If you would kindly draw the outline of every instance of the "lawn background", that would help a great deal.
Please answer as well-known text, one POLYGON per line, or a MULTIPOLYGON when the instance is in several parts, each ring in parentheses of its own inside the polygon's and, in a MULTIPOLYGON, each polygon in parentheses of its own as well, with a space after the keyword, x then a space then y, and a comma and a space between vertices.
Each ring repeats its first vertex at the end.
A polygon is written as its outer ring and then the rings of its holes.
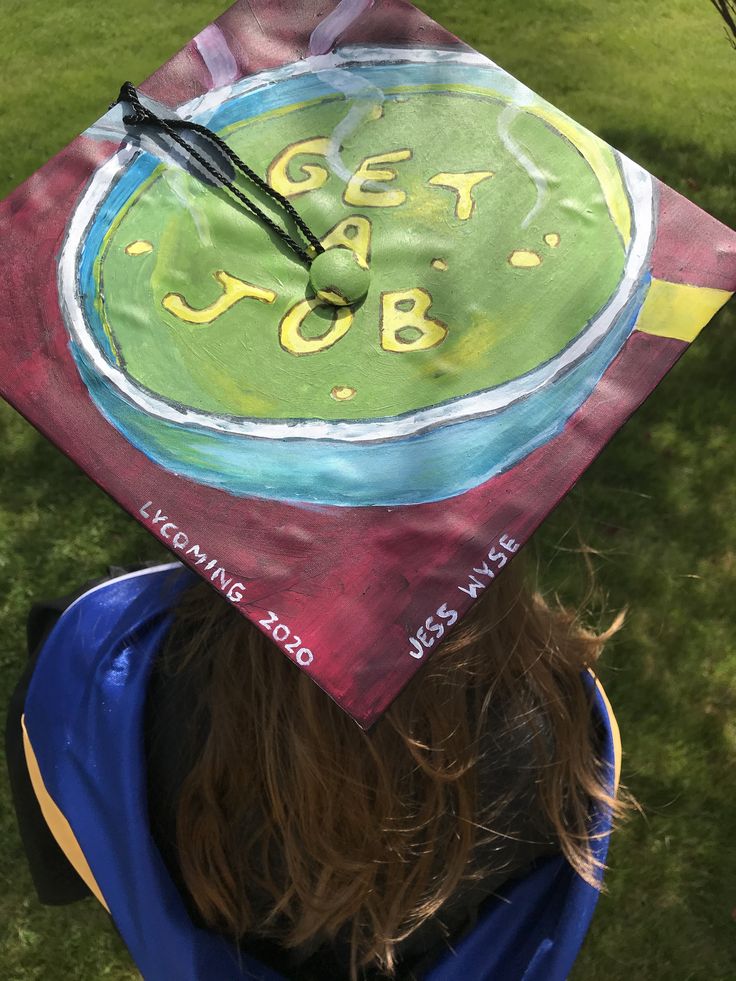
MULTIPOLYGON (((732 304, 707 330, 546 523, 534 546, 543 587, 574 603, 585 593, 588 564, 597 574, 590 615, 599 624, 628 603, 628 626, 609 648, 600 671, 622 727, 625 779, 646 810, 614 839, 610 852, 609 895, 603 897, 572 978, 576 981, 733 981, 736 977, 736 567, 736 452, 733 445, 736 351, 736 318, 732 304)), ((736 57, 708 0, 561 0, 482 3, 465 0, 423 0, 425 10, 547 98, 722 220, 736 227, 736 57)), ((216 0, 184 2, 0 0, 2 87, 0 91, 0 197, 5 195, 103 112, 125 78, 138 83, 223 9, 216 0)), ((161 547, 8 407, 0 408, 0 570, 3 575, 0 702, 4 706, 23 659, 25 611, 33 597, 59 594, 114 564, 167 556, 161 547)), ((0 777, 0 977, 5 981, 139 978, 104 912, 92 901, 61 909, 42 908, 34 899, 2 773, 0 777)))

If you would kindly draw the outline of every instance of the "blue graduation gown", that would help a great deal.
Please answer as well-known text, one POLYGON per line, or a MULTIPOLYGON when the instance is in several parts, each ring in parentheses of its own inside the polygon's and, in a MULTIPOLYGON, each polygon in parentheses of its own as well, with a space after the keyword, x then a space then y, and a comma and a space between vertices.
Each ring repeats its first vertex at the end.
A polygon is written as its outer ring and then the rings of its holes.
MULTIPOLYGON (((151 668, 171 622, 171 608, 178 595, 197 578, 176 562, 107 580, 84 594, 67 608, 43 644, 26 695, 23 719, 24 749, 33 787, 50 830, 79 874, 109 911, 145 981, 283 981, 281 974, 234 947, 226 938, 194 925, 152 838, 148 817, 142 715, 151 668)), ((561 855, 544 859, 526 876, 510 881, 482 905, 475 927, 425 971, 422 981, 564 981, 586 935, 599 893, 583 881, 561 855)), ((583 682, 595 690, 594 710, 600 720, 611 791, 617 788, 621 754, 617 723, 599 681, 586 671, 583 682)), ((594 855, 604 862, 608 848, 611 814, 595 810, 591 815, 591 832, 604 834, 592 844, 594 855)))

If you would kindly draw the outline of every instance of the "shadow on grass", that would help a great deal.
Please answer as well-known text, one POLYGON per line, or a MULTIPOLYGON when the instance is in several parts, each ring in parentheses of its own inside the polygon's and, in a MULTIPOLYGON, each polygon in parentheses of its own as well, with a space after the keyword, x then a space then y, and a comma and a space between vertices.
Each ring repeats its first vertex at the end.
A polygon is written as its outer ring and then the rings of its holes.
POLYGON ((27 578, 52 591, 60 587, 63 592, 83 579, 104 573, 105 565, 140 561, 168 553, 73 463, 58 450, 16 418, 8 415, 0 419, 0 430, 5 447, 6 468, 0 479, 0 493, 7 522, 3 543, 4 552, 11 554, 16 576, 27 578))
POLYGON ((583 594, 579 556, 553 555, 560 542, 568 546, 576 537, 595 550, 599 584, 606 588, 605 613, 630 606, 627 628, 605 654, 599 671, 620 722, 624 749, 623 780, 639 799, 645 811, 613 838, 607 880, 611 895, 602 899, 593 929, 572 976, 579 981, 634 976, 650 979, 736 977, 736 951, 724 941, 736 900, 731 884, 736 880, 736 818, 732 804, 736 746, 732 725, 736 712, 736 653, 732 645, 736 630, 736 521, 732 504, 736 491, 736 457, 732 449, 736 396, 731 365, 736 364, 736 315, 727 309, 710 325, 611 444, 539 534, 536 548, 572 604, 583 594), (661 961, 675 936, 693 955, 679 975, 661 961), (636 951, 637 962, 627 961, 627 951, 636 951))

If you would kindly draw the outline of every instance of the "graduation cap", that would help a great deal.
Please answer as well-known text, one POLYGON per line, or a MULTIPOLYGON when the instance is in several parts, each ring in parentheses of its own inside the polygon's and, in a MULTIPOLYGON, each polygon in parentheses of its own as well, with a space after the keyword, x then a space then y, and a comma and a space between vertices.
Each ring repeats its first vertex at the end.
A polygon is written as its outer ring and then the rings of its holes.
POLYGON ((159 539, 247 616, 364 728, 379 717, 736 288, 736 235, 402 0, 272 3, 237 3, 139 87, 124 86, 111 110, 0 205, 0 391, 14 406, 159 539))

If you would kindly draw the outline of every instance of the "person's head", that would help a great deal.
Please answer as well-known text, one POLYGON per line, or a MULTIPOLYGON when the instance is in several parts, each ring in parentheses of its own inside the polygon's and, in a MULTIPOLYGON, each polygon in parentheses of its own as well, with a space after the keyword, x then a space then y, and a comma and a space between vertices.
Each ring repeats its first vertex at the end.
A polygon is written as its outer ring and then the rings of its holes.
POLYGON ((507 811, 513 797, 506 780, 496 788, 496 752, 511 740, 528 748, 529 769, 517 777, 532 794, 540 828, 553 829, 568 860, 589 883, 599 885, 586 827, 591 800, 611 808, 618 823, 633 805, 626 791, 614 801, 606 791, 607 779, 594 753, 593 714, 580 674, 596 661, 606 640, 619 627, 620 616, 604 634, 594 634, 562 607, 552 608, 528 585, 519 559, 495 582, 370 731, 364 733, 314 682, 276 649, 272 642, 203 583, 191 589, 178 609, 165 654, 168 670, 193 670, 201 688, 198 724, 206 734, 204 748, 186 781, 178 805, 176 837, 185 884, 206 923, 229 936, 260 935, 292 948, 318 936, 328 941, 349 928, 354 966, 376 964, 392 971, 395 944, 440 908, 462 881, 475 846, 494 840, 494 829, 514 830, 507 811), (251 901, 255 893, 272 901, 268 917, 255 910, 251 901))

